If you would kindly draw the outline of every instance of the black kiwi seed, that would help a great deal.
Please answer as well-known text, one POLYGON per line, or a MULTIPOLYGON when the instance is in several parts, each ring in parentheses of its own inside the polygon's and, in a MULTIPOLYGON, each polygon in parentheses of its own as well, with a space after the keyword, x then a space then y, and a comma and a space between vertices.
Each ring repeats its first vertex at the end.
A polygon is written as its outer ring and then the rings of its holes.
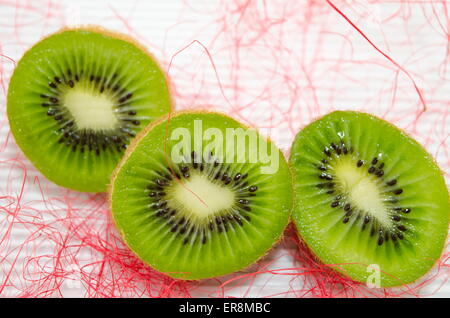
POLYGON ((404 192, 403 191, 402 189, 398 189, 394 191, 395 196, 396 195, 399 195, 404 192))
POLYGON ((124 97, 119 98, 118 102, 120 103, 124 103, 127 99, 126 96, 122 96, 124 97))
POLYGON ((258 187, 254 185, 250 187, 249 188, 249 192, 253 192, 257 191, 258 187))
POLYGON ((363 165, 363 161, 362 160, 358 160, 357 165, 357 167, 361 167, 363 165))
POLYGON ((184 173, 188 172, 189 171, 189 167, 187 166, 182 166, 180 169, 181 172, 184 173))
POLYGON ((398 180, 394 179, 388 182, 387 183, 388 186, 392 186, 396 185, 397 181, 398 180))
POLYGON ((239 225, 242 226, 243 224, 242 220, 241 219, 238 215, 234 215, 234 218, 239 225))
POLYGON ((325 173, 321 173, 319 176, 320 179, 323 179, 331 181, 333 178, 332 176, 325 173))
POLYGON ((407 208, 403 209, 403 212, 406 213, 410 213, 411 211, 411 209, 410 208, 407 208))
POLYGON ((330 206, 333 208, 337 207, 339 204, 339 202, 335 201, 333 202, 332 202, 330 206))
POLYGON ((375 159, 374 157, 371 163, 373 164, 371 165, 376 165, 378 161, 378 160, 375 156, 375 159))

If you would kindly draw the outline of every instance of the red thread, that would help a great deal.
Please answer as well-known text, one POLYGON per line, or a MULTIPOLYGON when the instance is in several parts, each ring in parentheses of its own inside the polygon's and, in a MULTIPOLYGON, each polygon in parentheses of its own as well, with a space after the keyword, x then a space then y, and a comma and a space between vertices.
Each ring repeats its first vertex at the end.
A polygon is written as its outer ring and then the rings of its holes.
MULTIPOLYGON (((444 0, 431 3, 412 1, 368 2, 363 6, 345 2, 280 0, 269 1, 229 0, 206 6, 184 1, 177 15, 177 22, 168 24, 161 44, 144 31, 136 29, 135 15, 142 10, 143 2, 136 1, 125 10, 117 4, 104 7, 106 15, 97 19, 106 26, 117 26, 149 47, 155 53, 169 74, 177 110, 200 107, 227 113, 250 126, 268 130, 273 140, 287 153, 296 132, 315 118, 335 109, 354 109, 371 112, 390 121, 410 133, 435 156, 448 182, 450 167, 450 126, 448 89, 449 27, 448 5, 444 0), (382 11, 377 21, 372 14, 379 4, 382 11), (361 45, 361 36, 371 46, 370 50, 361 45), (371 30, 367 23, 373 20, 376 28, 371 30), (417 104, 417 96, 422 107, 410 108, 417 104), (377 43, 383 43, 384 51, 377 43)), ((7 83, 21 54, 39 38, 64 26, 64 6, 50 1, 27 1, 23 2, 0 0, 0 15, 5 18, 0 25, 0 132, 2 137, 0 154, 0 295, 26 297, 84 296, 89 297, 185 297, 198 296, 221 297, 393 297, 433 295, 449 283, 450 255, 448 248, 432 272, 415 284, 394 289, 370 289, 336 273, 331 265, 321 265, 297 237, 292 226, 288 228, 281 243, 257 264, 239 273, 199 282, 178 281, 156 271, 144 264, 125 246, 110 217, 105 195, 77 193, 57 187, 43 178, 24 157, 10 136, 6 113, 7 83), (27 37, 30 27, 38 31, 35 38, 27 37), (273 288, 277 283, 284 287, 273 288)))

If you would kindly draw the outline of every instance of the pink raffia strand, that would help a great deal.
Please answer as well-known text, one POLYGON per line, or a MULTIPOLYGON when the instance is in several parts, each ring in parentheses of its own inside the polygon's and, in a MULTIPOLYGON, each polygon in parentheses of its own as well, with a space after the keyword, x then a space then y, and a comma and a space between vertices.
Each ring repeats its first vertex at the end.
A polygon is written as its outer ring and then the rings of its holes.
MULTIPOLYGON (((129 34, 148 47, 158 58, 169 75, 177 110, 198 107, 224 112, 270 136, 287 155, 291 143, 298 130, 315 118, 335 109, 354 109, 371 112, 392 122, 407 131, 427 148, 437 160, 448 182, 450 167, 450 99, 448 95, 450 53, 449 8, 445 1, 393 1, 389 3, 372 1, 298 1, 294 0, 252 1, 227 1, 207 6, 183 0, 176 23, 167 27, 162 41, 157 43, 136 25, 135 17, 141 3, 136 1, 123 11, 113 1, 105 7, 106 15, 97 22, 129 34)), ((420 297, 433 295, 448 283, 450 262, 449 246, 432 272, 414 284, 394 289, 370 289, 338 274, 333 269, 341 264, 322 265, 297 237, 293 226, 289 227, 280 243, 259 262, 244 271, 223 277, 196 282, 178 281, 156 271, 142 263, 125 245, 113 224, 104 194, 82 194, 57 187, 43 178, 21 153, 10 134, 6 114, 6 98, 9 78, 21 54, 41 37, 66 25, 66 7, 59 2, 45 1, 0 1, 0 134, 0 296, 55 297, 74 296, 97 297, 234 297, 258 296, 265 297, 420 297), (278 265, 281 261, 291 265, 283 269, 278 265)))

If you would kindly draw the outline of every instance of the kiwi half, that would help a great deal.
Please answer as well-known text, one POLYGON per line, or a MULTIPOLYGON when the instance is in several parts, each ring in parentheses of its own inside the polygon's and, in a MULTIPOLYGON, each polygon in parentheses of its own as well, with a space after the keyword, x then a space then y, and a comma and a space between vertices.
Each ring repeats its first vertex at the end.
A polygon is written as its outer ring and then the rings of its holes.
POLYGON ((12 132, 16 141, 25 154, 40 171, 49 179, 60 185, 77 190, 91 192, 105 192, 112 171, 122 156, 131 138, 151 121, 160 116, 169 112, 171 105, 168 87, 165 76, 153 58, 142 48, 126 37, 95 28, 81 28, 64 30, 48 37, 39 42, 26 52, 18 64, 11 79, 8 94, 7 111, 12 132))
POLYGON ((337 111, 323 117, 303 129, 296 137, 291 150, 290 163, 293 169, 296 204, 293 213, 293 218, 300 235, 320 260, 359 282, 365 282, 374 273, 370 269, 379 268, 381 286, 387 287, 405 284, 415 281, 427 272, 441 255, 447 235, 449 220, 449 196, 442 174, 430 155, 415 141, 400 130, 385 121, 365 113, 337 111))
POLYGON ((176 278, 192 280, 219 276, 245 268, 259 259, 279 240, 288 222, 292 205, 292 183, 290 170, 282 154, 277 148, 253 131, 256 143, 250 141, 252 137, 231 143, 231 135, 226 135, 231 128, 249 132, 244 126, 227 116, 215 113, 183 112, 162 119, 142 132, 128 148, 124 157, 113 174, 110 192, 110 200, 113 217, 127 244, 141 259, 156 269, 176 278), (267 147, 272 157, 279 159, 278 168, 271 173, 264 173, 262 168, 269 162, 259 155, 256 161, 251 159, 255 153, 260 153, 267 147), (214 132, 215 136, 202 137, 202 133, 214 132))

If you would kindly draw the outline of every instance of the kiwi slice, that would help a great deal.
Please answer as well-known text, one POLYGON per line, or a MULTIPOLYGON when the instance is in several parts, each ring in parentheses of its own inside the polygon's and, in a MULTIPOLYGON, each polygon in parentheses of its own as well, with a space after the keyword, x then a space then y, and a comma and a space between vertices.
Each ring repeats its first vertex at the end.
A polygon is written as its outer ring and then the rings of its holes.
POLYGON ((77 190, 91 192, 105 192, 112 171, 122 156, 131 139, 145 126, 156 118, 169 112, 171 105, 168 88, 165 76, 153 58, 141 47, 123 36, 92 28, 63 30, 42 40, 27 51, 17 65, 9 85, 7 111, 12 132, 19 146, 36 167, 49 179, 60 185, 77 190))
POLYGON ((406 284, 416 280, 427 272, 441 255, 447 235, 449 220, 449 196, 442 174, 430 155, 415 141, 400 130, 383 120, 364 113, 348 111, 337 111, 325 116, 306 127, 297 135, 292 147, 290 161, 294 175, 294 191, 296 199, 293 218, 300 235, 321 261, 344 273, 356 281, 365 282, 375 273, 372 269, 379 269, 380 285, 386 287, 406 284))
POLYGON ((144 130, 130 146, 113 174, 110 192, 111 210, 115 221, 129 247, 144 261, 156 269, 176 278, 192 280, 219 276, 245 268, 259 259, 279 240, 288 222, 292 205, 292 183, 290 170, 282 154, 273 144, 229 117, 217 113, 185 112, 164 118, 144 130), (244 139, 231 135, 229 131, 249 133, 244 139), (266 169, 270 163, 276 162, 275 169, 266 169), (268 157, 263 155, 267 150, 268 157))

